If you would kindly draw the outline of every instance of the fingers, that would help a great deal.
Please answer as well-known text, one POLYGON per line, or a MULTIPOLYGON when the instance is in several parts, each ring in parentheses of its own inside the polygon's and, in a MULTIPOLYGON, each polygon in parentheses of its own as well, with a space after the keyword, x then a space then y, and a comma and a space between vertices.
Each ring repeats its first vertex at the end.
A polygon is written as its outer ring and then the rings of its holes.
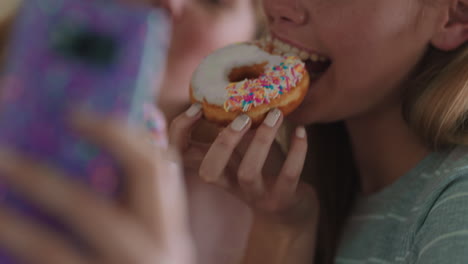
POLYGON ((94 263, 87 259, 56 234, 46 231, 42 228, 31 223, 27 223, 24 219, 13 212, 1 206, 0 207, 0 246, 5 249, 16 259, 20 259, 22 263, 37 263, 60 264, 66 263, 75 264, 89 264, 94 263))
MULTIPOLYGON (((77 124, 82 133, 98 144, 107 148, 113 156, 117 158, 126 170, 127 174, 125 187, 128 192, 127 202, 131 211, 148 229, 154 236, 158 238, 161 245, 170 243, 177 237, 189 237, 185 221, 187 217, 186 213, 187 209, 184 185, 178 155, 171 149, 165 150, 143 146, 141 140, 126 127, 115 121, 94 119, 89 117, 79 118, 77 124)), ((201 109, 195 108, 187 110, 187 117, 198 115, 201 109)))
POLYGON ((144 234, 145 230, 141 230, 129 216, 124 214, 116 208, 111 206, 104 201, 95 197, 92 193, 77 183, 72 183, 64 180, 65 176, 59 171, 55 171, 21 158, 14 154, 1 150, 0 155, 0 170, 8 185, 31 201, 36 203, 47 212, 61 220, 76 230, 92 248, 101 253, 106 259, 113 260, 117 263, 142 263, 140 258, 149 256, 142 251, 150 252, 148 247, 156 247, 144 234))
POLYGON ((167 149, 168 147, 167 125, 165 116, 162 111, 157 108, 152 104, 145 104, 143 108, 144 110, 144 114, 143 116, 146 127, 149 133, 149 142, 151 142, 156 146, 163 149, 167 149))
POLYGON ((153 147, 146 143, 148 142, 141 139, 137 133, 124 123, 120 121, 101 117, 102 118, 97 118, 89 113, 80 113, 73 115, 72 122, 73 128, 79 132, 84 137, 97 145, 106 149, 116 159, 126 172, 132 174, 147 169, 148 164, 142 164, 151 154, 153 147))
MULTIPOLYGON (((156 211, 152 210, 155 203, 154 190, 156 177, 162 177, 158 173, 159 168, 157 162, 162 159, 161 150, 153 146, 149 146, 146 142, 127 126, 122 123, 115 120, 93 117, 89 114, 80 113, 74 116, 72 124, 80 133, 91 141, 109 151, 112 156, 117 159, 127 175, 125 189, 126 193, 125 198, 129 210, 150 227, 154 227, 157 216, 153 215, 156 211)), ((156 229, 151 231, 157 232, 156 229)))
POLYGON ((291 144, 287 158, 281 170, 276 182, 273 187, 271 194, 273 198, 277 203, 282 204, 286 203, 292 200, 296 191, 304 165, 307 153, 307 142, 306 131, 304 127, 297 127, 295 133, 293 136, 291 144))
POLYGON ((155 165, 152 171, 152 177, 146 182, 140 181, 140 187, 134 191, 134 204, 139 207, 140 214, 145 216, 145 223, 152 228, 156 232, 155 236, 159 239, 160 244, 166 245, 171 243, 174 239, 182 241, 176 237, 188 237, 188 226, 186 222, 188 218, 185 190, 185 184, 183 180, 181 167, 178 155, 173 151, 157 152, 154 158, 155 165))
POLYGON ((190 137, 191 132, 195 123, 201 118, 202 114, 202 108, 201 104, 196 103, 191 106, 185 113, 177 117, 171 124, 169 130, 169 143, 179 151, 183 152, 187 148, 190 137))
POLYGON ((238 179, 239 185, 243 192, 247 197, 248 200, 257 199, 265 193, 265 187, 263 182, 262 171, 269 153, 271 146, 275 139, 278 130, 281 125, 283 118, 281 111, 279 109, 275 109, 270 111, 263 123, 257 130, 255 135, 246 153, 245 154, 238 171, 238 179))
POLYGON ((226 128, 219 134, 208 151, 200 167, 199 173, 201 178, 210 183, 222 183, 219 181, 224 181, 221 176, 228 163, 235 148, 239 142, 251 126, 251 119, 246 115, 240 115, 226 128))

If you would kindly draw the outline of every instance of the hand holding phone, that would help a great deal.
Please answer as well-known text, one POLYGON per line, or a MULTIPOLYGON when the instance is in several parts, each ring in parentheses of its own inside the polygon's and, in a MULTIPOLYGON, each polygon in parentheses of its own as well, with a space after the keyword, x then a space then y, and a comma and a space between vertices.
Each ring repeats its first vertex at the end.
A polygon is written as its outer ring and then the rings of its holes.
MULTIPOLYGON (((166 15, 161 11, 129 6, 107 1, 44 0, 26 0, 20 9, 13 28, 4 69, 0 107, 0 144, 36 160, 41 161, 61 169, 78 181, 90 186, 95 192, 107 197, 115 198, 124 187, 119 176, 120 170, 111 156, 78 136, 69 126, 69 118, 71 111, 82 108, 103 116, 116 116, 127 121, 133 126, 143 127, 145 123, 145 109, 151 108, 157 94, 158 78, 164 67, 169 35, 169 24, 166 15)), ((70 232, 63 224, 43 212, 12 192, 0 183, 0 202, 14 208, 33 220, 50 226, 61 232, 70 232)), ((0 253, 0 263, 17 263, 10 260, 3 260, 0 253)))

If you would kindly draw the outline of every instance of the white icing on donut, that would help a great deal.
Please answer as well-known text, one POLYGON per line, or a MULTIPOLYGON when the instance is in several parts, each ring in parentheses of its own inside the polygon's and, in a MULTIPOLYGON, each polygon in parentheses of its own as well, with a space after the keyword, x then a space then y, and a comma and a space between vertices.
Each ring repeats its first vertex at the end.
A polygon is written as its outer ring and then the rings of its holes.
POLYGON ((233 68, 244 66, 250 66, 263 63, 268 61, 267 67, 272 67, 281 63, 284 59, 282 56, 274 55, 268 53, 254 45, 242 43, 230 45, 220 49, 211 54, 204 59, 195 72, 192 79, 192 88, 194 98, 198 101, 202 101, 204 99, 211 104, 223 106, 228 97, 228 93, 225 88, 230 84, 228 77, 233 68))

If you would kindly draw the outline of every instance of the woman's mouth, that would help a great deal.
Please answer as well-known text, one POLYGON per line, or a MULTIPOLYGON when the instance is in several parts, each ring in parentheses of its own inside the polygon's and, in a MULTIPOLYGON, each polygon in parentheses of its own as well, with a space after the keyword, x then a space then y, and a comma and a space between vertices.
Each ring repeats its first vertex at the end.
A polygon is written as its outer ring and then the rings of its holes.
POLYGON ((277 37, 269 35, 259 41, 258 44, 262 48, 271 53, 275 55, 288 56, 294 56, 298 57, 306 64, 306 68, 313 82, 319 79, 326 71, 330 66, 332 62, 328 57, 314 51, 304 49, 304 48, 296 46, 292 43, 281 40, 277 37))

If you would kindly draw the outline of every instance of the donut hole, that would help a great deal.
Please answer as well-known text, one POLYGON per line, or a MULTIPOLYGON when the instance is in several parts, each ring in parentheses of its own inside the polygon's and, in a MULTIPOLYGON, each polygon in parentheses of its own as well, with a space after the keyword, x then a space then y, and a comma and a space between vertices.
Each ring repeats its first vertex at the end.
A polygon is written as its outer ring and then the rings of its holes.
POLYGON ((265 71, 265 67, 268 63, 264 63, 260 64, 257 64, 248 66, 244 66, 236 67, 232 69, 228 76, 229 82, 234 83, 243 81, 247 79, 251 80, 259 78, 265 71))

